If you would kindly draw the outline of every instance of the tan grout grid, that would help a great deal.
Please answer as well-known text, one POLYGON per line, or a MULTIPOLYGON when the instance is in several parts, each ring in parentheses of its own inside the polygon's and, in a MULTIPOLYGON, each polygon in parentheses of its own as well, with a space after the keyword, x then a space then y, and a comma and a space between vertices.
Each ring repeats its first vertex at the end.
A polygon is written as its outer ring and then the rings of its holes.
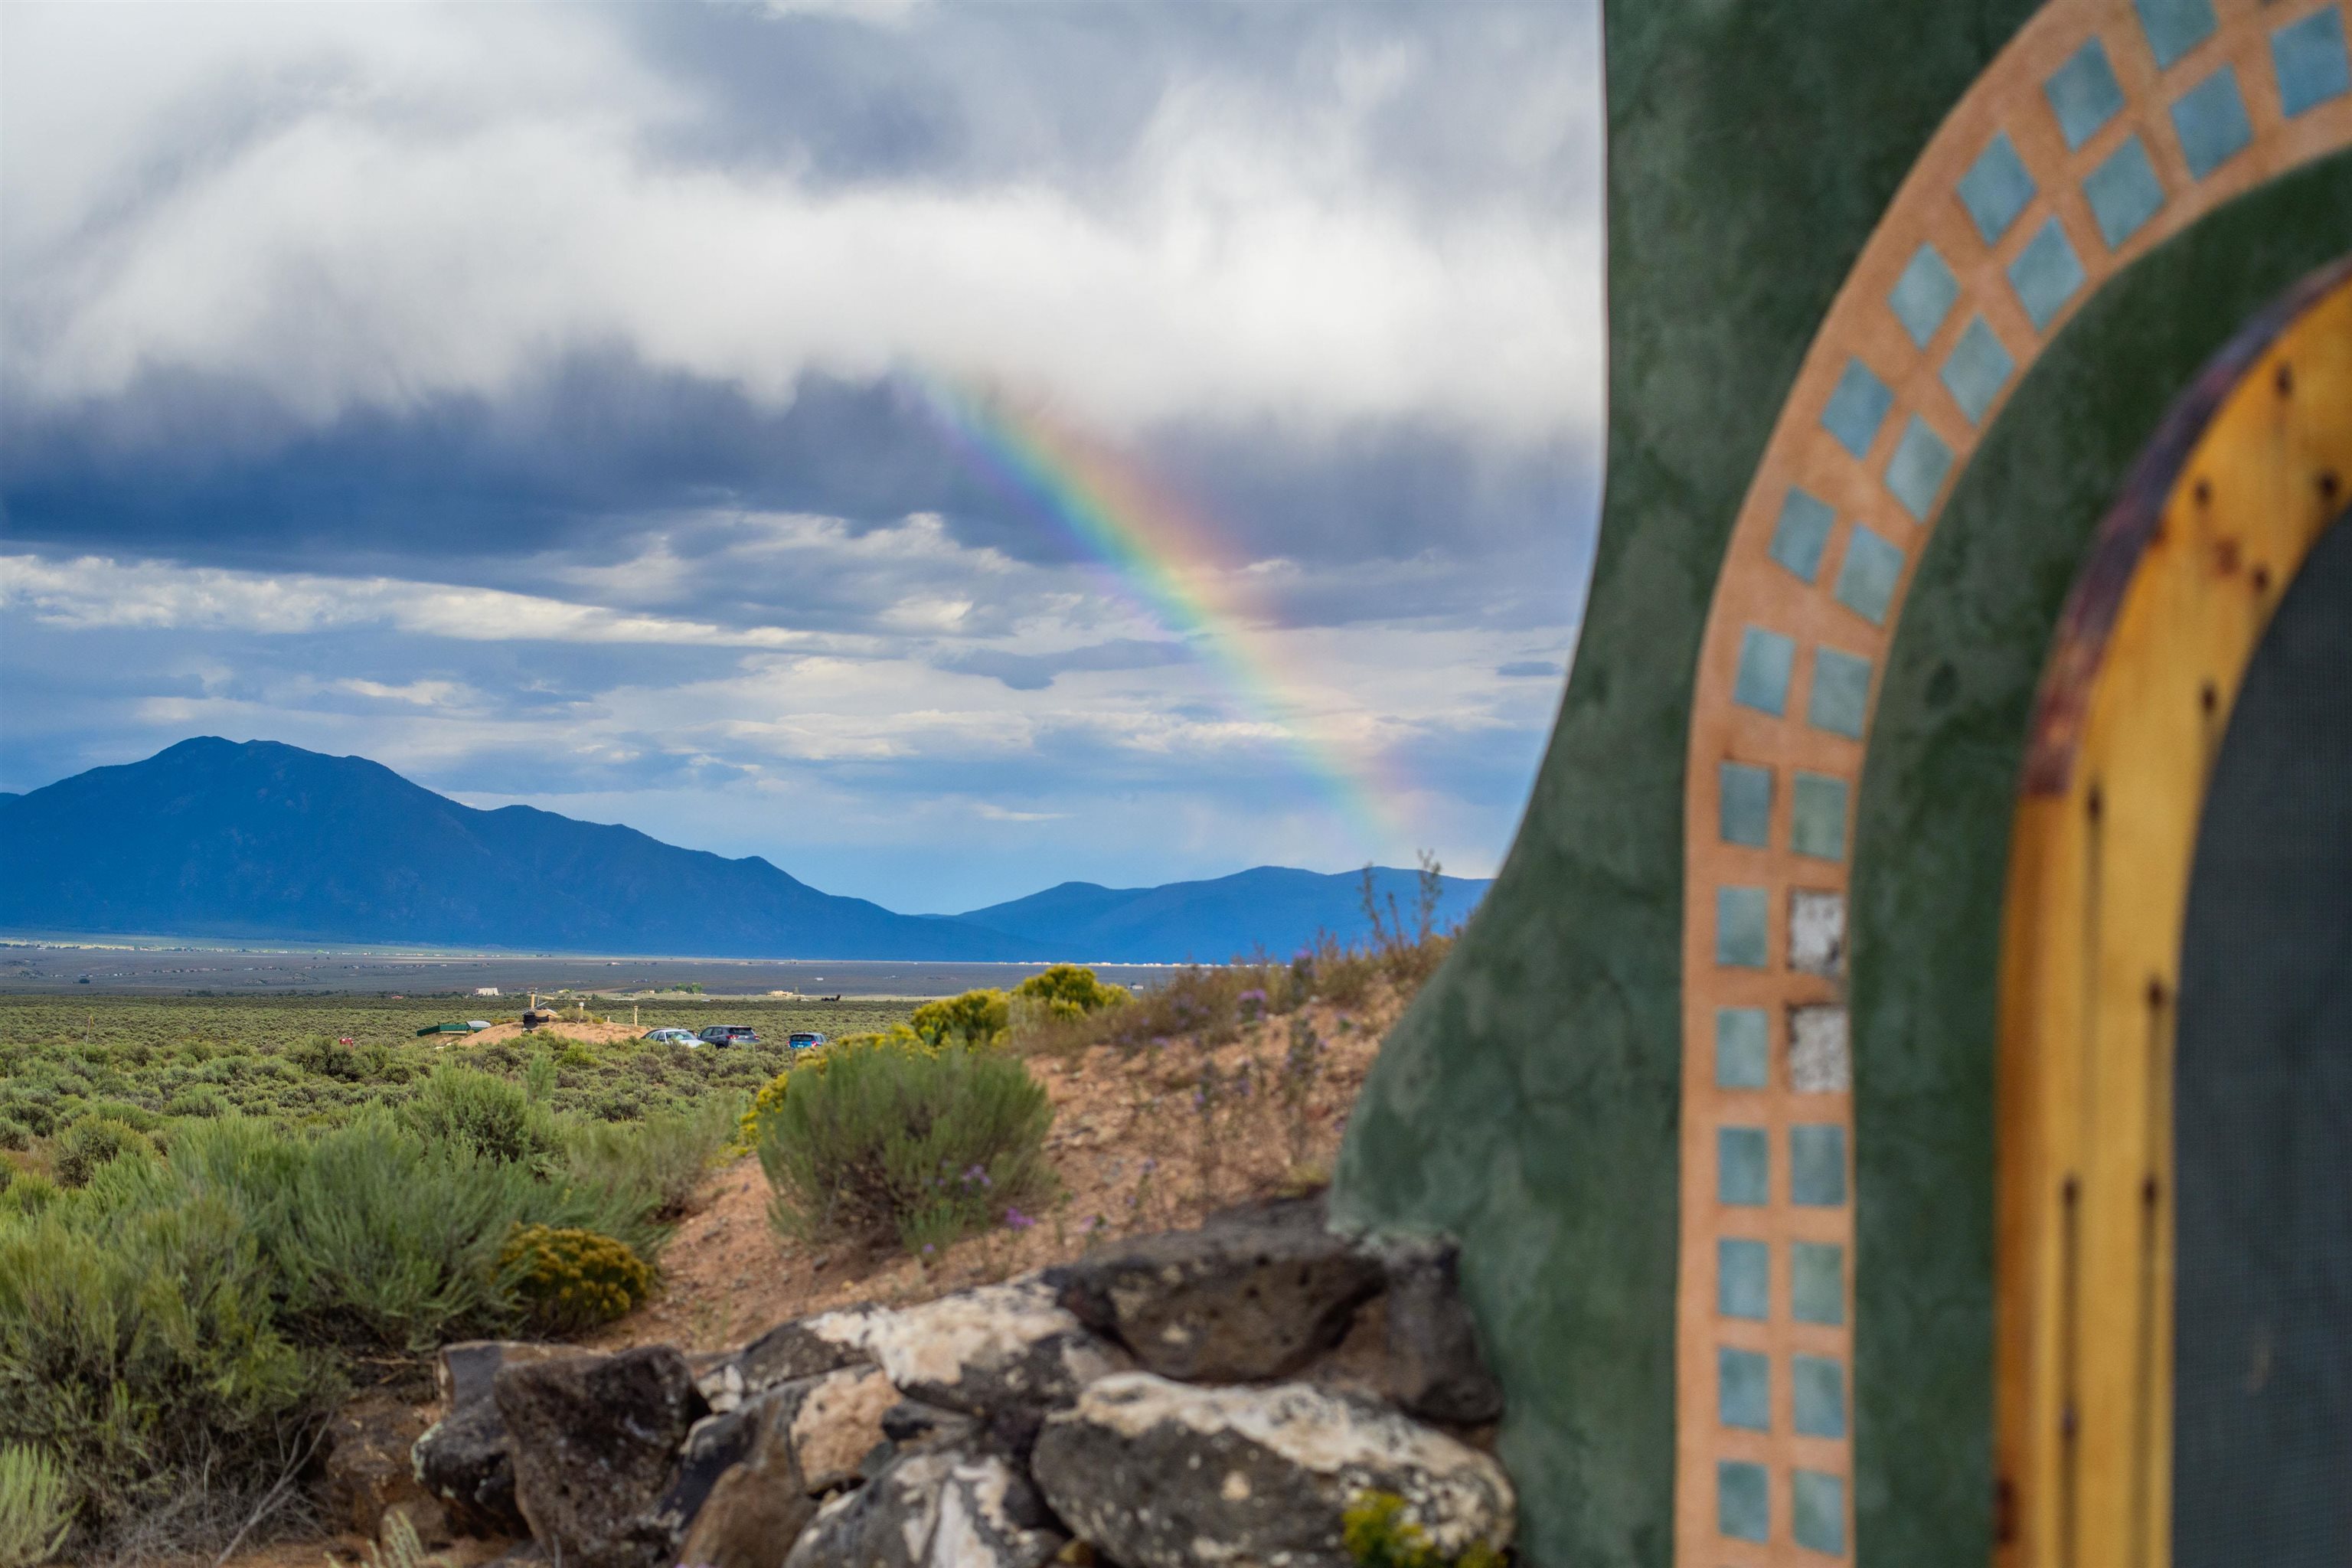
POLYGON ((1875 674, 1895 629, 1910 576, 1949 488, 2044 342, 2117 270, 2221 204, 2293 166, 2352 144, 2352 64, 2344 0, 2052 0, 1986 69, 1924 151, 1862 254, 1810 348, 1737 519, 1702 645, 1687 769, 1675 1561, 1687 1568, 1817 1563, 1852 1557, 1853 1140, 1843 961, 1847 861, 1875 674))

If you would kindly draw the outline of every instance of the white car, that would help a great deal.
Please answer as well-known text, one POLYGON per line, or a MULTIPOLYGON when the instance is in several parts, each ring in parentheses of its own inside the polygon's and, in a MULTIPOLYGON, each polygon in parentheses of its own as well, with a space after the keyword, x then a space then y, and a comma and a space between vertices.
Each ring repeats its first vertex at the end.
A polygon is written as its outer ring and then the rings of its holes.
POLYGON ((657 1027, 649 1031, 640 1038, 646 1043, 698 1047, 702 1044, 698 1036, 688 1030, 674 1027, 657 1027))

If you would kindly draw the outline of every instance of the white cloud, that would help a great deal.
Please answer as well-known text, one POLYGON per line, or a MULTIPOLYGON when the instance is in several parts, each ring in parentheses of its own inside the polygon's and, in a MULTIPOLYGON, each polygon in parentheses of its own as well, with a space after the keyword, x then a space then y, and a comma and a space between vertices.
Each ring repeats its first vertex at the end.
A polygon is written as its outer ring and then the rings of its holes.
POLYGON ((64 629, 207 630, 283 636, 373 625, 420 636, 478 642, 534 641, 781 648, 812 644, 810 634, 775 626, 730 627, 497 590, 375 577, 361 579, 293 574, 278 574, 89 557, 59 562, 22 554, 0 557, 0 609, 64 629))
POLYGON ((260 384, 311 419, 455 392, 497 395, 561 349, 625 343, 656 365, 730 381, 775 401, 807 370, 872 378, 904 364, 1003 384, 1117 432, 1177 417, 1277 418, 1307 429, 1410 415, 1517 440, 1590 429, 1599 396, 1597 247, 1589 213, 1485 207, 1440 221, 1382 195, 1361 144, 1364 115, 1418 65, 1400 48, 1333 61, 1342 90, 1315 112, 1211 80, 1171 91, 1110 184, 1091 201, 1044 184, 816 185, 782 172, 674 163, 648 150, 689 108, 620 47, 592 9, 323 7, 286 28, 175 13, 163 40, 125 40, 122 15, 100 6, 12 28, 5 163, 6 318, 16 385, 48 400, 107 395, 152 367, 209 371, 260 384), (229 139, 206 116, 236 102, 244 123, 229 139), (174 160, 174 140, 210 132, 215 144, 174 160))

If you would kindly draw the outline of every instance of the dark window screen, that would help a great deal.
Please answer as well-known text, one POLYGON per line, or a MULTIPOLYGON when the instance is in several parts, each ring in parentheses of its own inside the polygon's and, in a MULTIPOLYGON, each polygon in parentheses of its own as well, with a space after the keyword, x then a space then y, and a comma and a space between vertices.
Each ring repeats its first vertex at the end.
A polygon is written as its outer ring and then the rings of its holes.
POLYGON ((2197 849, 2185 928, 2176 1053, 2177 1309, 2173 1563, 2179 1568, 2343 1568, 2352 1562, 2352 524, 2338 519, 2294 579, 2251 664, 2216 763, 2197 849))

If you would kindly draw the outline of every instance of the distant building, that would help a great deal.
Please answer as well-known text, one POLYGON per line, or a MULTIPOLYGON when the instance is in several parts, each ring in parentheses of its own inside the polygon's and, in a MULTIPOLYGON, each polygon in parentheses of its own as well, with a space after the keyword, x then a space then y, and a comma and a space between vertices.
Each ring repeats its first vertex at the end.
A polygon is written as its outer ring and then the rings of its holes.
POLYGON ((498 997, 500 994, 499 988, 494 986, 476 987, 473 994, 481 997, 498 997))

